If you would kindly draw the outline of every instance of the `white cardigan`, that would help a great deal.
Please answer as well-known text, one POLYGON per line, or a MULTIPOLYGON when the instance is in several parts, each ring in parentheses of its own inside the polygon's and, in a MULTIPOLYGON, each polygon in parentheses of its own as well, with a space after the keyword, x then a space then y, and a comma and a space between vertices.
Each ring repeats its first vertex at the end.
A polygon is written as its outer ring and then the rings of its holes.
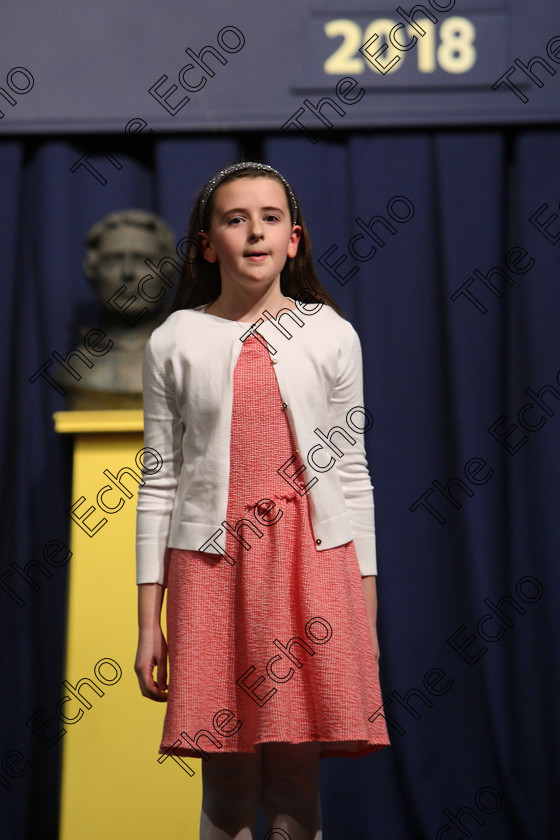
MULTIPOLYGON (((144 419, 144 446, 156 449, 164 463, 151 475, 144 471, 137 502, 137 583, 167 583, 166 549, 173 547, 217 554, 216 545, 208 544, 219 529, 218 547, 225 548, 225 523, 228 499, 230 434, 233 396, 233 370, 252 324, 224 319, 204 312, 206 305, 174 312, 152 334, 145 349, 143 379, 144 419)), ((297 310, 283 309, 276 320, 267 312, 257 332, 267 347, 303 469, 296 479, 307 488, 312 528, 318 552, 353 540, 362 576, 377 574, 373 495, 361 429, 369 429, 373 421, 363 405, 362 353, 359 338, 353 326, 326 304, 302 304, 297 301, 297 310)), ((295 456, 281 473, 291 487, 295 456)))

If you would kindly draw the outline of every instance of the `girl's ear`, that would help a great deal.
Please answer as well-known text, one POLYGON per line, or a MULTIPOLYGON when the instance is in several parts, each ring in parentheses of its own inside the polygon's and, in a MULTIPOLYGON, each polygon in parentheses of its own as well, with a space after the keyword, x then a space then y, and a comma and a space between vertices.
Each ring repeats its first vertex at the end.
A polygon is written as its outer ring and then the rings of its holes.
POLYGON ((204 232, 199 232, 198 235, 202 248, 203 255, 204 259, 210 263, 215 263, 217 260, 217 256, 214 251, 211 241, 208 235, 204 232))
POLYGON ((296 256, 302 232, 302 228, 298 225, 294 225, 292 229, 292 233, 291 235, 287 253, 288 257, 293 258, 296 256))

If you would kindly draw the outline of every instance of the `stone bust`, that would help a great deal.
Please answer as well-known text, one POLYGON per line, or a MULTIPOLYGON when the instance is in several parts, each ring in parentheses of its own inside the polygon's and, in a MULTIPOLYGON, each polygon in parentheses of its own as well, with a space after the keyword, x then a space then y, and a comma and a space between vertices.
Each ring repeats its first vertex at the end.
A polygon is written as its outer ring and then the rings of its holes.
MULTIPOLYGON (((67 368, 61 368, 57 376, 69 393, 69 407, 73 409, 142 408, 142 364, 144 347, 151 333, 164 319, 172 298, 171 286, 175 285, 179 262, 171 256, 175 251, 174 232, 157 216, 142 210, 131 209, 111 213, 90 228, 85 241, 86 252, 82 267, 101 305, 100 315, 93 332, 102 331, 108 338, 98 339, 98 347, 106 350, 89 356, 91 367, 79 364, 80 379, 67 368)), ((86 336, 91 327, 81 327, 82 336, 86 336)))

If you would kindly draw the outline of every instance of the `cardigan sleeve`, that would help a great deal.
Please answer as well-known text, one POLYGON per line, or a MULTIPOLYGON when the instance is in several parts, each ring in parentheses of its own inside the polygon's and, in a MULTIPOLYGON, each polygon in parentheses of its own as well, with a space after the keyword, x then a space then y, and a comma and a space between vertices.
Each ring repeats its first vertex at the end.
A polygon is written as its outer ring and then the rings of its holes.
POLYGON ((170 377, 156 357, 154 350, 154 335, 147 343, 144 355, 143 376, 144 447, 156 450, 161 460, 161 466, 156 473, 150 474, 143 470, 143 483, 139 486, 137 507, 136 536, 136 584, 156 582, 166 586, 167 568, 166 553, 173 509, 182 462, 182 439, 184 428, 182 419, 177 408, 174 390, 170 377))
POLYGON ((369 473, 364 442, 364 434, 372 426, 373 418, 365 408, 363 398, 363 376, 361 344, 357 332, 352 328, 353 337, 346 352, 341 354, 339 375, 329 405, 329 424, 333 445, 339 446, 344 455, 336 459, 336 467, 340 479, 353 533, 353 539, 362 576, 377 574, 373 489, 369 473), (332 435, 333 427, 337 427, 341 431, 332 435))

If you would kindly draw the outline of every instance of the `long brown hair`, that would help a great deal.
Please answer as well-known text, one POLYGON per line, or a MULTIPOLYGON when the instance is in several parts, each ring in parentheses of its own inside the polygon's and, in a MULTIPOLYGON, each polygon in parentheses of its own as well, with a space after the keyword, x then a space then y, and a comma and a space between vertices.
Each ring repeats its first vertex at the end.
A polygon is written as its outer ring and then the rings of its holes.
MULTIPOLYGON (((201 228, 199 221, 199 214, 201 199, 207 185, 198 193, 191 215, 186 243, 182 253, 183 261, 176 294, 172 305, 171 312, 181 309, 189 309, 215 300, 221 292, 221 281, 218 263, 210 263, 202 256, 202 248, 198 235, 201 228)), ((306 289, 315 292, 314 300, 318 299, 330 306, 343 318, 343 313, 334 299, 323 286, 317 277, 313 266, 311 241, 297 197, 293 189, 297 207, 297 224, 301 226, 302 230, 296 257, 288 258, 280 276, 280 289, 283 295, 306 302, 311 292, 305 292, 306 289)), ((249 163, 247 169, 239 169, 225 176, 211 193, 204 208, 203 229, 207 228, 206 220, 211 218, 216 190, 223 184, 235 179, 251 177, 268 177, 274 179, 283 186, 289 208, 290 197, 283 183, 273 171, 251 168, 249 163)))

